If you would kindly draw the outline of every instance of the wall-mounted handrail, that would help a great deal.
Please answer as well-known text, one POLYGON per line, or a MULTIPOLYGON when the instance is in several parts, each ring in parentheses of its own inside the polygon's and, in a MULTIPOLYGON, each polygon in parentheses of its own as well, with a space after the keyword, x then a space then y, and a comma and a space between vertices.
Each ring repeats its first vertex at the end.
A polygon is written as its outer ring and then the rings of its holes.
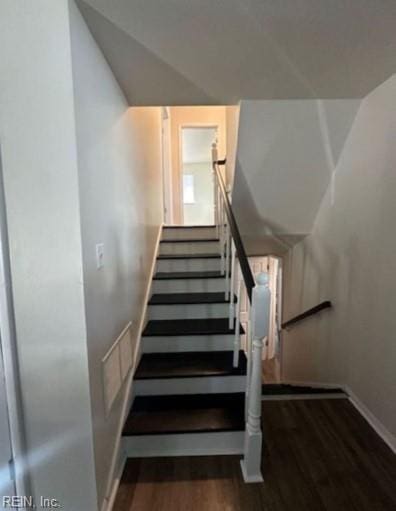
POLYGON ((283 323, 282 324, 282 329, 286 329, 316 314, 325 309, 332 308, 332 302, 327 300, 322 302, 314 307, 311 308, 298 315, 283 323))
POLYGON ((245 285, 250 304, 252 300, 252 291, 255 285, 255 281, 252 273, 246 253, 240 234, 236 220, 233 212, 231 206, 224 181, 219 170, 219 165, 225 165, 226 159, 222 160, 217 160, 213 162, 213 168, 216 176, 223 202, 223 206, 228 219, 228 223, 235 246, 238 259, 245 285))

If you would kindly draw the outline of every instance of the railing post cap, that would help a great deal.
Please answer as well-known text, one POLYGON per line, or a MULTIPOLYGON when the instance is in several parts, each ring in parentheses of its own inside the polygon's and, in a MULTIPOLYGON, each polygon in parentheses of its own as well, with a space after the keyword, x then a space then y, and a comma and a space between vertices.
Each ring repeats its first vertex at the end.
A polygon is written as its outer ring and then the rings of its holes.
POLYGON ((257 279, 257 284, 261 286, 264 286, 269 284, 269 278, 268 273, 264 272, 262 272, 258 274, 257 279))

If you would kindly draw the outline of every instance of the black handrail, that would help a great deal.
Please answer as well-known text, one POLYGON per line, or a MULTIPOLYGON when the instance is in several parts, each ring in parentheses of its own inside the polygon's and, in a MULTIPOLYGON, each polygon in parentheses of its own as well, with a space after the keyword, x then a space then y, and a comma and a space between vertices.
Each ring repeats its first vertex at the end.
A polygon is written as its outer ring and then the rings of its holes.
POLYGON ((224 182, 218 168, 219 165, 225 165, 226 161, 225 159, 223 160, 218 160, 213 162, 213 167, 216 174, 222 196, 231 234, 234 241, 236 252, 238 257, 241 270, 250 304, 252 300, 252 291, 255 285, 255 280, 253 276, 243 244, 237 224, 226 190, 224 182))
POLYGON ((316 306, 302 313, 283 323, 282 324, 282 329, 288 328, 293 325, 325 309, 333 307, 331 301, 324 301, 322 302, 316 306))

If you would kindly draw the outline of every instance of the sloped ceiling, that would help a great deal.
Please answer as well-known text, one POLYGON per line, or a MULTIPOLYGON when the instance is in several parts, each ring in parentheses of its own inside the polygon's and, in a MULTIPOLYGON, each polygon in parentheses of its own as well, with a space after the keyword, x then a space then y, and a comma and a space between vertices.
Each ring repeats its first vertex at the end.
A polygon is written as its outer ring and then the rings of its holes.
POLYGON ((77 0, 80 9, 131 105, 235 104, 242 99, 272 99, 361 98, 396 72, 396 0, 124 0, 77 0))
POLYGON ((312 231, 313 225, 322 200, 336 171, 342 152, 360 105, 361 100, 344 100, 242 101, 240 109, 238 147, 232 201, 234 212, 248 251, 261 249, 261 241, 267 243, 269 235, 274 235, 287 246, 291 246, 312 231))

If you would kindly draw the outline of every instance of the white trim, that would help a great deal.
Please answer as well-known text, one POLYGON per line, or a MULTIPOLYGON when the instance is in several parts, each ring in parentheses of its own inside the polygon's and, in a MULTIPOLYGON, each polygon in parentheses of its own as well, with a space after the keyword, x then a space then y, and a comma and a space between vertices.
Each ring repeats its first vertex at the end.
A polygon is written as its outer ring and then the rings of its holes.
POLYGON ((244 448, 244 437, 245 431, 240 431, 211 432, 203 433, 186 433, 166 434, 127 436, 123 438, 123 444, 126 454, 129 458, 173 456, 195 456, 218 455, 232 455, 243 454, 244 448))
POLYGON ((348 395, 340 392, 341 393, 334 393, 312 394, 298 394, 270 395, 266 395, 262 396, 262 401, 272 401, 295 400, 307 400, 340 399, 348 399, 348 395))
POLYGON ((170 107, 162 107, 161 130, 161 147, 162 169, 163 199, 163 216, 165 224, 173 224, 173 204, 172 169, 172 152, 171 141, 172 135, 171 116, 170 107))
POLYGON ((345 385, 344 388, 345 392, 349 395, 349 400, 357 410, 367 421, 370 425, 375 431, 396 455, 396 437, 384 426, 380 420, 376 418, 374 414, 369 410, 350 388, 349 386, 345 385))
POLYGON ((251 474, 250 477, 247 473, 245 460, 241 459, 243 460, 240 460, 240 465, 243 478, 244 482, 247 483, 260 483, 264 481, 262 474, 260 473, 252 476, 251 474))
MULTIPOLYGON (((111 503, 111 496, 114 488, 115 480, 115 473, 120 454, 121 440, 124 424, 130 407, 132 392, 132 386, 134 374, 136 368, 140 350, 142 332, 145 325, 147 313, 147 305, 151 291, 151 287, 153 276, 155 271, 157 255, 158 255, 163 226, 161 223, 158 230, 158 233, 154 251, 152 264, 149 272, 141 317, 137 332, 137 340, 133 357, 134 364, 126 380, 121 412, 117 432, 116 440, 113 452, 110 470, 106 487, 105 502, 111 503)), ((106 511, 111 511, 111 507, 107 506, 106 511)))
POLYGON ((103 504, 100 511, 112 511, 112 509, 116 499, 117 493, 121 480, 124 469, 127 461, 127 457, 124 452, 120 461, 118 470, 113 482, 112 488, 109 497, 104 499, 103 504))
POLYGON ((11 447, 15 472, 15 485, 16 495, 27 495, 31 494, 29 480, 29 469, 24 428, 24 419, 22 403, 19 364, 17 350, 17 343, 14 310, 12 282, 9 248, 7 215, 0 144, 0 275, 0 356, 3 360, 6 398, 7 405, 11 447))
POLYGON ((321 388, 326 389, 333 388, 340 389, 346 392, 345 387, 345 385, 338 383, 329 383, 319 382, 309 381, 287 380, 283 380, 279 383, 287 385, 302 386, 303 386, 315 388, 321 388))
POLYGON ((233 375, 200 377, 168 378, 163 378, 136 380, 134 382, 135 391, 137 396, 160 395, 176 395, 199 394, 226 393, 233 393, 244 392, 246 385, 246 375, 233 375))

